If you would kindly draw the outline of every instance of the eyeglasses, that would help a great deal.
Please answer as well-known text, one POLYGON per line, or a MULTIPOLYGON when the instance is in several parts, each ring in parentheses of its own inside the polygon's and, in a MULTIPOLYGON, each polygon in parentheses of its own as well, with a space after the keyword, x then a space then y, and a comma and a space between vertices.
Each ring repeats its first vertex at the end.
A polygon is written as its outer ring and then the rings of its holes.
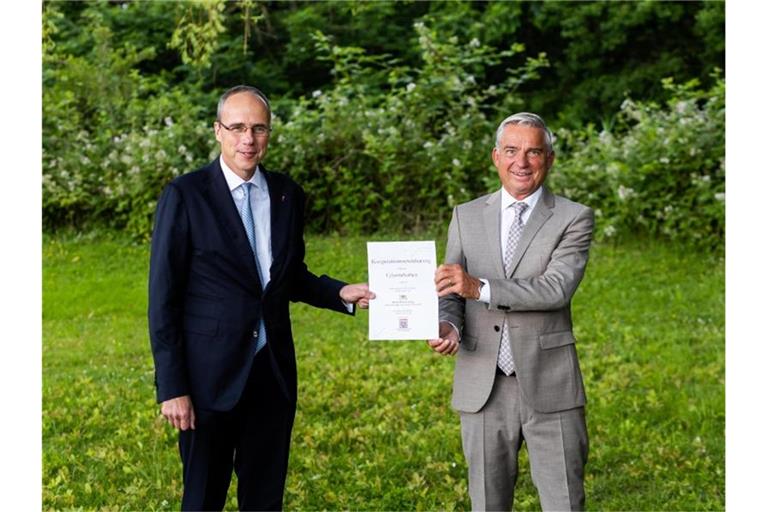
POLYGON ((257 124, 252 126, 248 126, 242 123, 238 123, 228 126, 219 121, 217 121, 219 125, 227 130, 232 132, 240 136, 244 135, 247 132, 252 132, 256 136, 264 136, 268 134, 272 131, 271 127, 265 126, 267 125, 257 124))

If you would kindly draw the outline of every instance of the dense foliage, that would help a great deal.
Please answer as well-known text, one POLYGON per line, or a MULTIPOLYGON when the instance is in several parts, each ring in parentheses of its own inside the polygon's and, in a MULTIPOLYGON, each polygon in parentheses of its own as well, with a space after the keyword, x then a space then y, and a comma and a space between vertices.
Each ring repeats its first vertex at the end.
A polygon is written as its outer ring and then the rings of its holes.
POLYGON ((552 187, 600 210, 599 233, 608 236, 637 231, 712 244, 721 243, 723 228, 724 101, 722 76, 711 72, 724 62, 724 8, 722 3, 592 2, 576 3, 496 2, 210 2, 48 2, 44 3, 43 202, 45 226, 105 224, 147 237, 157 196, 167 180, 204 164, 217 153, 211 127, 217 95, 232 84, 246 82, 261 86, 272 98, 277 116, 266 167, 289 173, 309 192, 308 222, 312 230, 348 232, 398 231, 445 223, 453 205, 499 186, 489 157, 494 128, 504 116, 519 109, 541 112, 561 138, 552 187))
POLYGON ((499 53, 475 40, 461 45, 456 37, 444 39, 422 24, 416 24, 423 61, 419 68, 391 67, 381 72, 378 60, 365 56, 360 49, 331 46, 323 35, 317 35, 320 58, 333 60, 335 81, 329 89, 315 91, 310 98, 300 98, 287 114, 288 121, 276 123, 278 132, 270 161, 277 169, 285 169, 312 192, 308 209, 311 226, 321 230, 365 231, 417 229, 437 220, 445 220, 454 205, 485 191, 483 175, 488 165, 496 121, 500 113, 519 107, 520 100, 512 93, 520 83, 533 76, 546 62, 542 55, 511 71, 500 85, 487 88, 478 87, 478 82, 487 68, 507 56, 523 50, 518 45, 499 53))
POLYGON ((725 226, 725 89, 723 80, 718 78, 715 85, 708 91, 699 90, 695 81, 680 86, 667 79, 664 84, 671 94, 664 105, 626 100, 623 104, 614 129, 595 130, 590 128, 576 135, 564 131, 565 156, 550 178, 549 185, 567 197, 596 207, 598 235, 607 237, 637 232, 663 236, 671 239, 693 241, 701 245, 716 245, 723 241, 725 226))
MULTIPOLYGON (((542 79, 522 86, 529 109, 570 127, 611 118, 627 95, 641 99, 663 99, 664 92, 659 79, 672 75, 681 83, 697 77, 710 86, 708 74, 715 67, 724 68, 725 2, 659 2, 651 0, 610 2, 446 1, 309 2, 305 1, 257 2, 253 0, 178 2, 91 1, 85 2, 45 2, 45 15, 49 18, 52 10, 60 14, 56 38, 62 52, 80 56, 89 51, 90 15, 95 10, 120 41, 138 48, 153 48, 155 53, 136 66, 145 75, 163 75, 171 86, 186 86, 205 91, 219 91, 242 81, 254 82, 274 96, 295 98, 326 86, 332 80, 332 63, 316 59, 313 36, 318 30, 334 38, 339 46, 357 46, 370 55, 393 55, 408 68, 420 65, 421 53, 412 24, 419 21, 447 37, 454 35, 464 42, 475 40, 501 51, 519 41, 533 54, 546 53, 552 65, 542 72, 542 79)), ((500 82, 509 65, 521 65, 525 60, 524 53, 491 70, 481 87, 500 82)))

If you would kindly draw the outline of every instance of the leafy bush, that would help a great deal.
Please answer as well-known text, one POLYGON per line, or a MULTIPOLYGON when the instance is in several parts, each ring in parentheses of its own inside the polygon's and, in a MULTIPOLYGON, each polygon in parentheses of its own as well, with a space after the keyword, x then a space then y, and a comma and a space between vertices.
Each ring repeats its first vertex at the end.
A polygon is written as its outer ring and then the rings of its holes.
POLYGON ((581 133, 562 132, 566 148, 563 159, 557 162, 549 182, 555 190, 572 199, 588 204, 596 209, 598 237, 611 237, 638 232, 701 245, 721 245, 724 238, 725 220, 725 87, 722 77, 716 72, 716 84, 707 91, 700 90, 696 80, 677 85, 669 78, 662 84, 670 93, 670 99, 663 105, 626 100, 622 105, 616 127, 598 132, 591 127, 581 133))
POLYGON ((45 226, 49 228, 64 224, 101 223, 128 230, 134 236, 145 237, 149 234, 156 199, 162 186, 175 176, 201 165, 210 155, 212 149, 210 121, 200 121, 205 118, 203 108, 194 102, 194 98, 180 89, 168 90, 164 79, 143 77, 135 69, 140 62, 153 54, 153 48, 137 49, 130 44, 114 49, 112 32, 102 24, 98 10, 86 11, 85 17, 92 26, 92 47, 88 55, 78 56, 58 53, 49 46, 44 57, 43 145, 43 213, 45 226))
MULTIPOLYGON (((501 65, 524 48, 517 44, 500 53, 474 39, 462 45, 455 36, 443 40, 422 24, 415 24, 423 64, 418 68, 403 66, 385 56, 367 56, 361 48, 335 46, 321 33, 314 34, 319 58, 333 63, 334 86, 295 101, 276 102, 275 131, 266 166, 291 174, 309 191, 309 227, 322 231, 363 232, 416 229, 437 221, 446 221, 451 207, 484 191, 484 180, 476 174, 489 168, 489 153, 497 117, 520 102, 513 94, 518 85, 536 76, 536 70, 547 63, 543 54, 508 72, 503 82, 489 88, 481 86, 487 68, 501 65)), ((192 170, 213 156, 213 139, 209 126, 214 98, 195 104, 192 97, 180 89, 166 91, 167 83, 160 77, 147 78, 136 71, 137 64, 153 55, 153 47, 138 50, 129 43, 114 49, 112 33, 97 10, 86 10, 83 16, 93 27, 91 53, 78 57, 48 49, 45 72, 43 174, 45 226, 99 222, 128 230, 137 237, 148 237, 155 202, 163 185, 178 174, 192 170)), ((55 34, 55 16, 46 17, 55 34)))
POLYGON ((516 69, 510 69, 502 83, 486 88, 479 85, 488 67, 503 64, 505 59, 523 50, 520 44, 500 53, 474 39, 462 45, 455 36, 441 41, 437 33, 418 22, 415 26, 423 63, 417 69, 399 66, 380 57, 366 56, 361 48, 335 46, 319 32, 315 38, 320 58, 332 61, 335 80, 330 90, 320 90, 290 106, 284 122, 281 115, 275 121, 275 137, 268 160, 274 168, 290 173, 310 192, 308 216, 311 227, 321 231, 362 232, 418 229, 437 221, 445 222, 453 206, 486 190, 483 175, 490 166, 490 151, 498 116, 521 104, 514 92, 520 83, 536 77, 536 70, 547 63, 543 54, 516 69))
MULTIPOLYGON (((518 91, 533 84, 548 60, 543 53, 526 59, 523 46, 514 43, 502 52, 474 37, 446 35, 434 25, 414 24, 413 46, 420 57, 415 66, 353 46, 339 46, 321 32, 312 33, 317 61, 331 67, 331 84, 297 99, 274 97, 274 133, 265 166, 291 175, 308 191, 308 224, 312 231, 354 233, 417 231, 434 224, 444 228, 453 206, 500 186, 489 156, 497 123, 512 112, 531 108, 518 91)), ((48 230, 67 223, 83 227, 97 223, 128 230, 134 237, 145 238, 150 234, 152 216, 161 188, 173 177, 203 165, 217 153, 211 127, 218 90, 206 91, 193 81, 173 88, 171 74, 139 72, 160 50, 114 36, 108 17, 117 13, 96 3, 78 7, 81 26, 73 43, 72 24, 59 10, 66 6, 48 2, 44 6, 43 222, 48 230)), ((724 85, 721 74, 715 72, 711 89, 703 91, 695 80, 678 86, 670 78, 662 83, 670 98, 664 105, 626 99, 612 125, 600 131, 591 126, 576 130, 559 129, 559 157, 549 183, 554 190, 597 209, 599 238, 639 232, 707 245, 722 245, 724 230, 724 85)))

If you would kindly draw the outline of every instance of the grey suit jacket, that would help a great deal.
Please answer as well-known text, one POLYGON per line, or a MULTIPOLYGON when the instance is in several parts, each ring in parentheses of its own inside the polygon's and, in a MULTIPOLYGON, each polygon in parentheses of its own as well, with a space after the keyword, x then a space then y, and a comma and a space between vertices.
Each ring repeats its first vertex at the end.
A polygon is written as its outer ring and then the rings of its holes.
POLYGON ((462 334, 455 368, 452 406, 459 411, 478 412, 488 400, 493 385, 501 336, 501 327, 505 317, 510 329, 510 341, 518 379, 524 402, 539 412, 553 412, 583 406, 586 400, 572 332, 570 301, 584 274, 594 225, 594 214, 590 208, 555 195, 543 187, 542 194, 527 222, 513 259, 512 278, 505 278, 500 243, 500 190, 456 207, 450 224, 445 263, 459 263, 471 276, 489 279, 491 304, 465 299, 453 294, 440 299, 440 319, 452 322, 462 334))

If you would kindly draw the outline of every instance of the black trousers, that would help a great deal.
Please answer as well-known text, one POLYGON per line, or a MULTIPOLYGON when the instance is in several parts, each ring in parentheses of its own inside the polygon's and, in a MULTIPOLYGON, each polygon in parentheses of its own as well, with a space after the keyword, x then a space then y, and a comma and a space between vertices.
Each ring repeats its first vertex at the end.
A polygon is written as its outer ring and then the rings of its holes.
POLYGON ((183 468, 184 487, 181 510, 220 510, 224 508, 233 468, 238 478, 237 498, 239 510, 281 510, 287 469, 291 432, 295 415, 295 405, 286 398, 275 377, 270 362, 269 346, 265 346, 255 357, 253 367, 241 399, 230 412, 196 410, 196 430, 180 431, 179 444, 183 468))

